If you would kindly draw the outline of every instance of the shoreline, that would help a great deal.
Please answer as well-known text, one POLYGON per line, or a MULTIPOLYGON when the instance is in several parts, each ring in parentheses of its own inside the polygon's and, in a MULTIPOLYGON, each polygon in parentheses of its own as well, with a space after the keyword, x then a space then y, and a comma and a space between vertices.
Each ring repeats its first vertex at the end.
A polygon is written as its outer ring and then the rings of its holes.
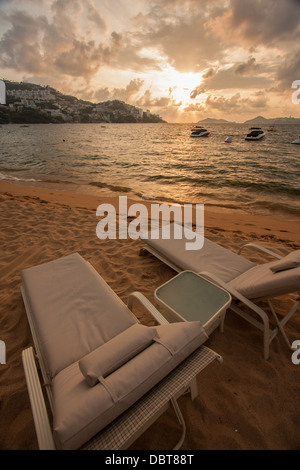
POLYGON ((180 205, 191 204, 194 206, 197 204, 203 204, 209 212, 224 212, 228 213, 270 218, 280 217, 291 222, 300 222, 300 213, 297 208, 292 208, 285 204, 272 208, 254 202, 252 206, 242 206, 229 201, 222 204, 218 201, 214 200, 211 196, 203 195, 204 203, 199 196, 197 202, 190 200, 175 199, 171 197, 162 197, 152 196, 134 191, 132 188, 122 187, 118 185, 111 185, 107 183, 91 183, 87 184, 70 181, 41 180, 35 179, 37 175, 32 175, 32 179, 25 179, 13 177, 0 179, 0 184, 4 183, 24 187, 46 189, 50 191, 55 191, 72 192, 78 195, 92 196, 96 198, 115 198, 119 196, 126 196, 130 199, 140 202, 157 204, 180 205))
MULTIPOLYGON (((225 231, 232 235, 240 233, 239 227, 246 227, 250 238, 273 239, 277 239, 281 242, 286 243, 294 249, 300 248, 300 218, 289 215, 277 214, 255 215, 246 212, 241 209, 234 209, 206 206, 204 203, 204 230, 210 230, 225 231)), ((96 210, 99 204, 105 203, 114 205, 118 210, 118 196, 127 196, 128 202, 128 206, 138 202, 146 206, 150 214, 151 204, 164 204, 173 205, 171 202, 148 199, 136 196, 131 193, 112 193, 112 191, 106 190, 99 194, 81 191, 81 187, 79 185, 76 191, 69 189, 55 189, 37 185, 32 186, 22 184, 0 181, 0 194, 7 193, 15 197, 25 198, 42 199, 50 203, 59 204, 66 204, 72 207, 79 207, 87 209, 94 209, 96 214, 96 210)))
POLYGON ((158 130, 150 125, 152 131, 145 125, 137 134, 129 127, 119 124, 117 133, 114 128, 102 129, 98 125, 87 128, 80 125, 75 132, 72 126, 67 130, 46 130, 41 135, 37 128, 11 130, 3 133, 3 149, 1 162, 0 181, 37 187, 44 187, 102 196, 124 194, 134 199, 172 204, 203 204, 212 211, 238 211, 252 215, 287 217, 292 220, 300 217, 299 183, 297 179, 298 149, 289 143, 293 138, 291 130, 270 134, 266 142, 248 144, 244 139, 244 131, 240 130, 233 133, 233 142, 229 145, 223 142, 230 131, 227 126, 212 125, 210 140, 190 139, 190 126, 174 124, 171 130, 158 130))
MULTIPOLYGON (((21 357, 22 350, 32 345, 32 339, 20 290, 22 269, 78 252, 90 262, 108 284, 126 304, 130 292, 140 291, 154 304, 154 290, 174 276, 174 271, 150 255, 139 256, 143 240, 99 240, 96 235, 96 227, 99 219, 96 215, 97 205, 104 203, 118 205, 118 195, 104 197, 72 192, 0 182, 0 243, 2 250, 0 269, 2 288, 0 292, 0 339, 6 343, 6 365, 0 365, 0 450, 37 450, 37 443, 21 357)), ((280 335, 275 338, 270 346, 270 360, 264 361, 262 353, 262 333, 228 310, 223 334, 217 329, 205 344, 223 357, 223 363, 209 366, 197 378, 199 394, 193 403, 187 395, 178 400, 187 425, 187 432, 182 450, 291 450, 300 448, 299 420, 300 416, 300 395, 299 367, 291 362, 291 352, 280 335)), ((239 213, 205 210, 205 236, 235 252, 248 241, 258 243, 283 255, 300 248, 299 222, 288 221, 283 218, 262 217, 239 213)), ((170 449, 178 439, 179 430, 172 412, 169 410, 131 446, 130 450, 170 449)), ((300 315, 295 314, 285 327, 291 342, 300 338, 300 315)), ((152 317, 137 305, 133 312, 142 324, 154 326, 152 317)), ((275 301, 278 314, 284 314, 290 307, 291 296, 284 296, 275 301)), ((139 200, 149 209, 152 201, 139 200)), ((138 200, 128 197, 128 206, 138 200)), ((261 254, 255 254, 255 260, 262 262, 261 254)))

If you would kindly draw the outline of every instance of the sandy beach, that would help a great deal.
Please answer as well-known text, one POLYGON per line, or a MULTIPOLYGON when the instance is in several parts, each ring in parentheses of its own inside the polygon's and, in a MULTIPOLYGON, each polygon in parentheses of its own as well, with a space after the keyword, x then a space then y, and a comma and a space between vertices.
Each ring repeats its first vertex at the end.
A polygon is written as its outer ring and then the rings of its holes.
MULTIPOLYGON (((0 365, 0 450, 34 450, 38 448, 21 358, 22 350, 33 344, 20 291, 22 269, 77 252, 90 262, 104 279, 126 304, 129 293, 139 290, 154 303, 154 289, 175 275, 172 270, 150 255, 139 256, 142 240, 99 240, 96 235, 96 207, 103 202, 117 204, 117 197, 105 198, 64 191, 24 186, 0 182, 0 237, 1 255, 0 259, 1 289, 0 339, 5 341, 7 351, 6 364, 0 365)), ((292 351, 288 349, 282 337, 278 335, 271 344, 270 359, 265 361, 262 354, 262 333, 228 310, 223 334, 217 329, 205 344, 223 356, 223 364, 213 363, 198 376, 199 395, 193 403, 186 395, 178 400, 188 428, 182 450, 294 450, 300 448, 300 382, 299 377, 300 365, 294 365, 291 359, 292 351)), ((286 219, 282 216, 254 216, 241 212, 221 212, 205 209, 205 236, 235 252, 246 242, 255 242, 284 255, 300 247, 300 219, 286 219)), ((173 413, 169 409, 130 449, 171 449, 179 437, 180 431, 173 413)), ((292 342, 300 338, 300 316, 298 311, 285 329, 292 342)), ((284 314, 295 296, 291 295, 276 300, 275 304, 279 312, 284 314)), ((150 315, 139 307, 133 311, 143 324, 151 326, 154 322, 150 315)), ((263 261, 262 255, 256 255, 254 261, 263 261)))

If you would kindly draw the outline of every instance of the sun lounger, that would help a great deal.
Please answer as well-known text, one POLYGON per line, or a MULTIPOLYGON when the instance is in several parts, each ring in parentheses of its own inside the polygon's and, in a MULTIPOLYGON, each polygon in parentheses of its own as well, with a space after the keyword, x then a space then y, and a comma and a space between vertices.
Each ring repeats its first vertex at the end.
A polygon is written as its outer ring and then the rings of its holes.
POLYGON ((263 331, 264 357, 269 359, 269 346, 279 330, 290 348, 291 344, 283 328, 300 306, 299 296, 289 312, 280 320, 270 299, 295 292, 299 294, 300 288, 300 250, 295 251, 284 257, 277 254, 256 244, 248 243, 241 248, 238 254, 231 251, 205 238, 203 246, 200 250, 186 250, 186 241, 191 238, 175 239, 171 232, 171 239, 163 239, 159 237, 158 232, 148 239, 144 239, 146 244, 142 249, 140 254, 148 251, 176 271, 190 270, 202 275, 224 288, 232 295, 233 301, 230 308, 253 325, 263 331), (273 256, 276 260, 260 264, 256 264, 240 255, 241 251, 246 247, 258 249, 273 256), (267 300, 269 306, 276 322, 276 327, 271 330, 268 314, 256 303, 261 300, 267 300))
POLYGON ((181 447, 185 434, 184 421, 176 399, 189 388, 193 399, 197 396, 196 376, 205 367, 220 356, 203 345, 208 336, 199 322, 169 324, 146 298, 140 293, 130 294, 127 307, 88 262, 77 253, 56 260, 23 270, 21 289, 33 339, 35 351, 30 347, 23 351, 22 356, 26 379, 37 436, 40 449, 124 449, 130 445, 165 411, 169 404, 173 406, 183 431, 176 448, 181 447), (136 301, 141 302, 156 319, 158 326, 150 327, 140 324, 130 309, 136 301), (36 363, 35 352, 42 378, 42 387, 36 363), (42 390, 47 390, 46 398, 42 390), (48 417, 48 407, 52 413, 48 417))

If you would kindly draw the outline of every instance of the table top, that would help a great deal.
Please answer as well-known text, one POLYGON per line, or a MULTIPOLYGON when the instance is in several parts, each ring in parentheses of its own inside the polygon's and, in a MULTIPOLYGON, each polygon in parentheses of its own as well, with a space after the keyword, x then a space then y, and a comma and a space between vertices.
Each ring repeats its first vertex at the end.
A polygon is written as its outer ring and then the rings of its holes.
POLYGON ((190 271, 184 271, 179 274, 155 290, 155 296, 158 301, 186 321, 200 321, 204 324, 212 318, 216 314, 221 312, 228 307, 231 302, 231 296, 227 291, 195 273, 190 271))

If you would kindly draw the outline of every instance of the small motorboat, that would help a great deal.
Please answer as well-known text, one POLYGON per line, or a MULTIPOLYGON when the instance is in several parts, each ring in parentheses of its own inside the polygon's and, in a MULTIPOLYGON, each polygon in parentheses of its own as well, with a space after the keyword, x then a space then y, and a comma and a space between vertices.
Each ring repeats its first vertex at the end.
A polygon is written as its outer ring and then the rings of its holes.
POLYGON ((226 143, 231 143, 232 141, 232 137, 230 136, 228 136, 225 140, 226 143))
POLYGON ((293 144, 300 144, 300 135, 299 138, 296 140, 291 143, 293 144))
POLYGON ((245 140, 258 140, 262 139, 265 135, 264 131, 261 128, 257 127, 252 127, 251 129, 250 127, 250 132, 246 135, 245 140))
POLYGON ((202 137, 207 136, 211 133, 209 131, 204 128, 200 126, 195 126, 192 130, 191 134, 189 135, 192 137, 202 137))

